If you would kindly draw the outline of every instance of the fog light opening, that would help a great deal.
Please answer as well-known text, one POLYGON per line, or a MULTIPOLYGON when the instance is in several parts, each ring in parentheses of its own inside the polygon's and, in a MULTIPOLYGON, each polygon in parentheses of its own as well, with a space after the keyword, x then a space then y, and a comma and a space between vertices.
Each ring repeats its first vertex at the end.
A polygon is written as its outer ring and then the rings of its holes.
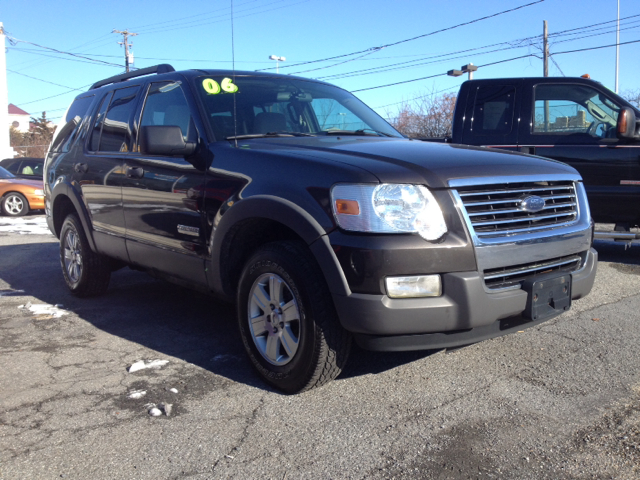
POLYGON ((439 274, 433 275, 406 276, 398 277, 387 277, 385 280, 387 293, 390 298, 408 298, 431 297, 441 296, 442 292, 441 279, 439 274))

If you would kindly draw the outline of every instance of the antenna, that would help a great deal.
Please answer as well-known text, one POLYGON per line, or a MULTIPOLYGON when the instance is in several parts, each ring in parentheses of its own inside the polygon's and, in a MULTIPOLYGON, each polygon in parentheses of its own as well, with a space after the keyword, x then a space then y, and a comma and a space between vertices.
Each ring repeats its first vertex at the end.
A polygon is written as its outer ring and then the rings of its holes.
MULTIPOLYGON (((236 84, 235 63, 234 35, 234 21, 233 0, 231 0, 231 31, 232 53, 232 61, 233 81, 234 85, 236 84)), ((238 148, 237 135, 237 119, 236 96, 236 92, 233 92, 233 106, 234 110, 233 114, 234 122, 234 137, 235 147, 238 148)))

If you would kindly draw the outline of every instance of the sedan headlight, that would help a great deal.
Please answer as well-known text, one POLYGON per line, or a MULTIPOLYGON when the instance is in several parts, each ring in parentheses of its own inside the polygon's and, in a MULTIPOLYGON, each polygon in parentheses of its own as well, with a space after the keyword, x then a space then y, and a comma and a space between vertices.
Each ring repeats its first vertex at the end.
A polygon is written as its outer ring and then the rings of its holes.
POLYGON ((441 209, 432 193, 425 187, 421 185, 401 184, 384 184, 378 185, 356 184, 337 184, 332 189, 331 194, 334 215, 339 226, 345 230, 365 232, 381 233, 416 232, 427 240, 436 240, 446 233, 447 229, 441 209))
POLYGON ((39 196, 44 196, 44 191, 41 189, 35 189, 34 191, 34 195, 39 196))

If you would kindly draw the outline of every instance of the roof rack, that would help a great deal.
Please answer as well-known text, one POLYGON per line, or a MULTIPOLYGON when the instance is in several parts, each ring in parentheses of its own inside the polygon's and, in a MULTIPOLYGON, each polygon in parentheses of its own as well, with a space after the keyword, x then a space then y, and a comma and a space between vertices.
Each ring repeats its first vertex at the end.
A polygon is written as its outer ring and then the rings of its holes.
POLYGON ((176 71, 171 65, 167 64, 158 64, 160 65, 153 66, 114 76, 108 78, 97 82, 92 85, 89 90, 94 89, 110 84, 124 81, 129 79, 151 74, 159 74, 172 72, 176 71))

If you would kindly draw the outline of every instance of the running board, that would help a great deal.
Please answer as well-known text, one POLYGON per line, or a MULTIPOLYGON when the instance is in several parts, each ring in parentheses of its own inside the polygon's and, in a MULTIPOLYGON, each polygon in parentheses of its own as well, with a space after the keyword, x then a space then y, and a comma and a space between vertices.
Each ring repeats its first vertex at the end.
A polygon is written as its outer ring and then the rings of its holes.
POLYGON ((640 240, 640 234, 633 233, 629 232, 611 231, 597 231, 593 234, 595 239, 605 239, 617 241, 624 241, 629 242, 635 240, 640 240))

